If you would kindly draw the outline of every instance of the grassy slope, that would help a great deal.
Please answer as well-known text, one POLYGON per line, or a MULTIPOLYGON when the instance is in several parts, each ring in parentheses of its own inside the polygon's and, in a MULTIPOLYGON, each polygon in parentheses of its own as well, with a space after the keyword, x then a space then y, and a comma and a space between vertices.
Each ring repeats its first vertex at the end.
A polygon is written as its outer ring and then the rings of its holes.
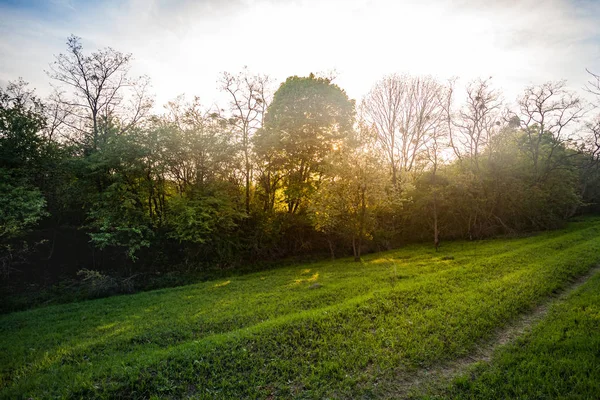
POLYGON ((500 399, 505 398, 524 399, 596 399, 600 394, 600 274, 596 274, 593 278, 563 301, 554 305, 548 316, 529 333, 512 344, 500 349, 495 355, 491 364, 482 364, 470 373, 458 378, 441 398, 464 399, 500 399))
POLYGON ((413 369, 468 353, 476 341, 487 339, 493 330, 529 308, 600 260, 600 222, 591 220, 572 224, 569 229, 522 239, 448 243, 437 255, 426 245, 368 256, 363 265, 344 260, 306 265, 177 288, 26 311, 0 317, 0 397, 12 398, 83 397, 115 397, 146 398, 150 396, 217 398, 292 396, 315 398, 378 395, 378 381, 392 378, 406 369, 413 369), (310 289, 316 281, 322 287, 310 289))

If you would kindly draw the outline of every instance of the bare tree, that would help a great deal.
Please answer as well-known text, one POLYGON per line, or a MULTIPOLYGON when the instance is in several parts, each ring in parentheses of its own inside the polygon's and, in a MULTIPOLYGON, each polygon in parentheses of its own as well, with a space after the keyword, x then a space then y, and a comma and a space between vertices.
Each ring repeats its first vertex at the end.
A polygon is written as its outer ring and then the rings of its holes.
MULTIPOLYGON (((596 115, 592 120, 586 122, 583 134, 579 144, 579 149, 583 156, 583 161, 580 166, 581 170, 580 185, 580 196, 585 200, 591 179, 596 175, 600 166, 600 115, 596 115)), ((596 96, 600 101, 600 76, 588 70, 586 70, 590 75, 590 79, 584 89, 589 93, 596 96)), ((571 214, 575 214, 579 205, 574 206, 571 214)))
POLYGON ((470 238, 478 235, 478 226, 487 219, 493 218, 493 203, 486 200, 482 189, 484 185, 483 178, 485 174, 480 171, 481 154, 487 153, 488 161, 493 157, 494 151, 491 147, 494 142, 494 138, 503 128, 507 119, 505 112, 502 108, 502 102, 500 93, 491 87, 491 77, 487 79, 477 79, 468 83, 466 87, 466 98, 462 106, 457 109, 453 109, 453 101, 455 80, 450 80, 448 87, 448 95, 444 104, 445 118, 448 136, 448 143, 460 165, 464 168, 462 172, 471 189, 463 201, 470 203, 462 217, 470 238))
POLYGON ((426 153, 431 165, 431 181, 432 203, 433 225, 434 246, 436 251, 438 250, 440 242, 439 234, 438 201, 438 191, 437 172, 441 161, 440 154, 444 146, 443 141, 445 134, 443 124, 440 124, 434 131, 427 143, 426 148, 427 149, 426 153))
POLYGON ((250 212, 252 172, 252 157, 251 138, 254 132, 262 126, 267 105, 271 96, 270 86, 271 80, 267 75, 251 75, 246 68, 241 72, 235 75, 224 72, 219 82, 221 90, 227 93, 230 97, 229 106, 229 116, 228 120, 238 134, 244 160, 245 190, 245 203, 246 213, 250 212))
POLYGON ((376 129, 379 142, 385 154, 390 167, 392 178, 392 183, 396 186, 406 173, 416 173, 425 157, 425 145, 443 113, 443 104, 440 100, 444 92, 444 86, 431 77, 415 77, 394 74, 385 77, 375 84, 369 93, 362 101, 361 108, 364 120, 376 129))
POLYGON ((567 90, 564 81, 548 82, 541 85, 528 87, 518 102, 521 127, 527 135, 526 150, 533 163, 536 179, 539 179, 562 162, 554 159, 556 150, 573 140, 574 126, 584 116, 587 111, 585 104, 576 94, 567 90), (550 151, 543 151, 544 146, 548 146, 550 151))
POLYGON ((446 103, 446 112, 448 116, 450 141, 453 150, 458 159, 462 161, 467 159, 472 169, 479 171, 479 157, 481 153, 491 142, 492 137, 497 133, 501 124, 500 117, 502 103, 499 93, 490 87, 490 79, 484 80, 479 79, 467 84, 467 96, 465 104, 454 116, 450 110, 450 102, 446 103))
POLYGON ((440 88, 437 94, 437 99, 438 103, 437 110, 432 116, 429 121, 431 128, 431 133, 429 134, 425 143, 425 153, 428 161, 431 174, 432 207, 433 225, 433 236, 435 249, 437 252, 440 244, 439 209, 438 198, 439 193, 438 178, 438 170, 443 162, 443 153, 451 144, 450 127, 448 124, 448 114, 444 111, 449 108, 452 101, 453 91, 453 86, 451 82, 445 88, 440 88))
POLYGON ((396 186, 399 166, 398 161, 399 155, 397 149, 399 122, 401 112, 402 102, 405 91, 405 86, 400 76, 394 75, 390 75, 385 77, 376 83, 369 93, 362 101, 361 108, 364 119, 375 127, 379 141, 385 153, 386 153, 392 176, 392 183, 396 186))
POLYGON ((106 48, 88 55, 84 54, 80 38, 72 35, 67 40, 67 52, 57 55, 55 61, 50 64, 49 77, 58 83, 53 98, 53 134, 61 123, 71 135, 77 137, 76 141, 92 152, 98 149, 101 134, 100 130, 101 120, 119 119, 121 133, 129 129, 141 120, 153 105, 148 95, 149 81, 147 77, 141 77, 135 80, 128 77, 131 54, 124 54, 111 48, 106 48))

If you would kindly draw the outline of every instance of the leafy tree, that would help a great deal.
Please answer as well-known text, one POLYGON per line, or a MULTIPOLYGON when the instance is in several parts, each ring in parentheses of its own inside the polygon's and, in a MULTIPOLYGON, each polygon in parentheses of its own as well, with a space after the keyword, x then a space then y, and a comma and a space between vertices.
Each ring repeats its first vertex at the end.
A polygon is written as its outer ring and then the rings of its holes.
MULTIPOLYGON (((344 91, 328 79, 315 77, 312 73, 309 77, 294 76, 287 79, 274 94, 273 102, 268 106, 264 127, 256 136, 255 142, 259 159, 269 163, 268 169, 275 174, 277 170, 282 172, 285 203, 290 214, 296 213, 302 204, 316 188, 316 184, 322 175, 329 155, 337 148, 343 147, 352 133, 355 112, 354 101, 350 100, 344 91)), ((271 182, 266 182, 265 187, 272 190, 271 182)))
POLYGON ((131 130, 122 134, 118 134, 120 128, 118 120, 102 121, 99 129, 103 131, 104 141, 97 151, 78 161, 84 166, 83 177, 95 182, 101 182, 102 190, 95 193, 92 186, 88 186, 88 192, 92 193, 89 199, 86 228, 94 245, 101 249, 111 246, 123 248, 127 256, 133 260, 137 258, 136 254, 141 248, 150 246, 153 233, 153 226, 148 205, 144 200, 149 195, 146 177, 146 160, 148 153, 141 140, 141 132, 131 130))
POLYGON ((194 189, 201 189, 215 182, 228 181, 235 185, 241 185, 242 178, 239 174, 240 168, 239 160, 236 156, 238 148, 234 140, 229 124, 214 113, 203 109, 197 97, 192 102, 186 103, 182 97, 168 104, 169 116, 154 119, 151 129, 155 131, 161 144, 161 157, 167 172, 177 185, 177 189, 181 193, 194 189))
POLYGON ((27 242, 16 242, 31 228, 47 215, 45 197, 36 185, 42 172, 45 142, 40 133, 45 126, 45 122, 43 105, 28 88, 23 80, 8 83, 6 88, 0 88, 0 254, 1 272, 7 276, 11 268, 13 253, 26 252, 28 248, 27 242))
POLYGON ((327 175, 323 180, 313 198, 309 207, 310 214, 316 229, 324 233, 328 239, 332 258, 334 254, 333 240, 336 236, 351 242, 355 261, 360 261, 361 253, 364 240, 372 238, 372 234, 375 229, 377 209, 383 206, 385 202, 385 188, 386 176, 381 174, 382 165, 370 150, 374 148, 374 142, 368 136, 363 134, 358 147, 343 147, 330 156, 331 162, 327 170, 327 175))
POLYGON ((39 171, 44 142, 41 132, 47 123, 44 114, 44 106, 32 91, 27 90, 27 84, 22 80, 15 82, 10 82, 5 89, 0 88, 0 167, 11 169, 23 175, 32 175, 39 171))
POLYGON ((0 244, 5 243, 9 240, 23 235, 27 230, 33 226, 43 217, 47 215, 45 208, 46 202, 41 192, 36 188, 27 183, 25 180, 16 178, 6 169, 0 167, 0 210, 0 244))

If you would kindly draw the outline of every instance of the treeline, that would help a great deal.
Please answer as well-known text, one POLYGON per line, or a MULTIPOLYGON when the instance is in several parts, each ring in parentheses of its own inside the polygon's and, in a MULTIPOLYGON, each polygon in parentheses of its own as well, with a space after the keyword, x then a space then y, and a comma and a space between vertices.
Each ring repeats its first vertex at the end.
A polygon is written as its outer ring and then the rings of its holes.
MULTIPOLYGON (((386 249, 413 241, 430 240, 437 248, 442 240, 459 238, 478 239, 493 235, 555 228, 574 214, 596 210, 599 192, 600 123, 593 106, 565 88, 564 81, 526 87, 515 106, 508 107, 489 79, 471 82, 462 94, 451 81, 442 82, 430 77, 395 75, 383 77, 357 105, 329 76, 290 77, 275 90, 271 78, 244 71, 219 77, 219 88, 230 98, 227 105, 203 107, 197 98, 187 102, 183 96, 168 104, 164 113, 155 115, 147 77, 132 79, 129 72, 131 56, 109 48, 86 54, 78 37, 70 37, 64 54, 58 55, 47 71, 57 91, 43 102, 19 80, 0 91, 0 266, 4 279, 30 274, 52 278, 72 274, 81 269, 121 272, 124 276, 143 271, 239 267, 245 263, 316 254, 339 256, 353 254, 358 261, 362 252, 386 249)), ((587 91, 599 95, 599 76, 591 74, 587 91)))

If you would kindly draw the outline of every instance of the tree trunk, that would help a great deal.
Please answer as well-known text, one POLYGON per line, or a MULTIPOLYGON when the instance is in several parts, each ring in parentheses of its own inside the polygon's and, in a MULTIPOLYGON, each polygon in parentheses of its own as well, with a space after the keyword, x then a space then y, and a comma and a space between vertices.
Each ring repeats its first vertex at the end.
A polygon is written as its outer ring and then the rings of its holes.
POLYGON ((246 179, 245 202, 246 214, 249 215, 250 213, 250 172, 248 166, 246 169, 246 179))
POLYGON ((436 176, 437 168, 437 160, 433 170, 433 203, 434 235, 434 243, 436 253, 439 247, 440 242, 439 237, 438 214, 437 203, 437 174, 436 176))
POLYGON ((248 142, 248 135, 246 131, 244 137, 244 148, 246 176, 245 183, 245 202, 246 214, 249 215, 250 213, 250 181, 251 167, 249 159, 248 142))
POLYGON ((354 261, 359 262, 361 257, 362 239, 364 235, 365 226, 366 208, 366 201, 365 196, 366 186, 363 184, 360 189, 361 191, 361 207, 360 212, 359 223, 358 242, 354 254, 354 261))
POLYGON ((327 241, 329 246, 330 254, 332 260, 335 260, 335 255, 333 243, 331 239, 332 238, 327 237, 327 241))
POLYGON ((437 194, 434 190, 433 210, 434 224, 434 244, 436 252, 438 251, 439 246, 440 242, 439 237, 438 218, 437 205, 437 194))
POLYGON ((353 250, 354 260, 356 262, 360 261, 360 257, 357 246, 356 240, 356 236, 353 236, 352 241, 353 250))

